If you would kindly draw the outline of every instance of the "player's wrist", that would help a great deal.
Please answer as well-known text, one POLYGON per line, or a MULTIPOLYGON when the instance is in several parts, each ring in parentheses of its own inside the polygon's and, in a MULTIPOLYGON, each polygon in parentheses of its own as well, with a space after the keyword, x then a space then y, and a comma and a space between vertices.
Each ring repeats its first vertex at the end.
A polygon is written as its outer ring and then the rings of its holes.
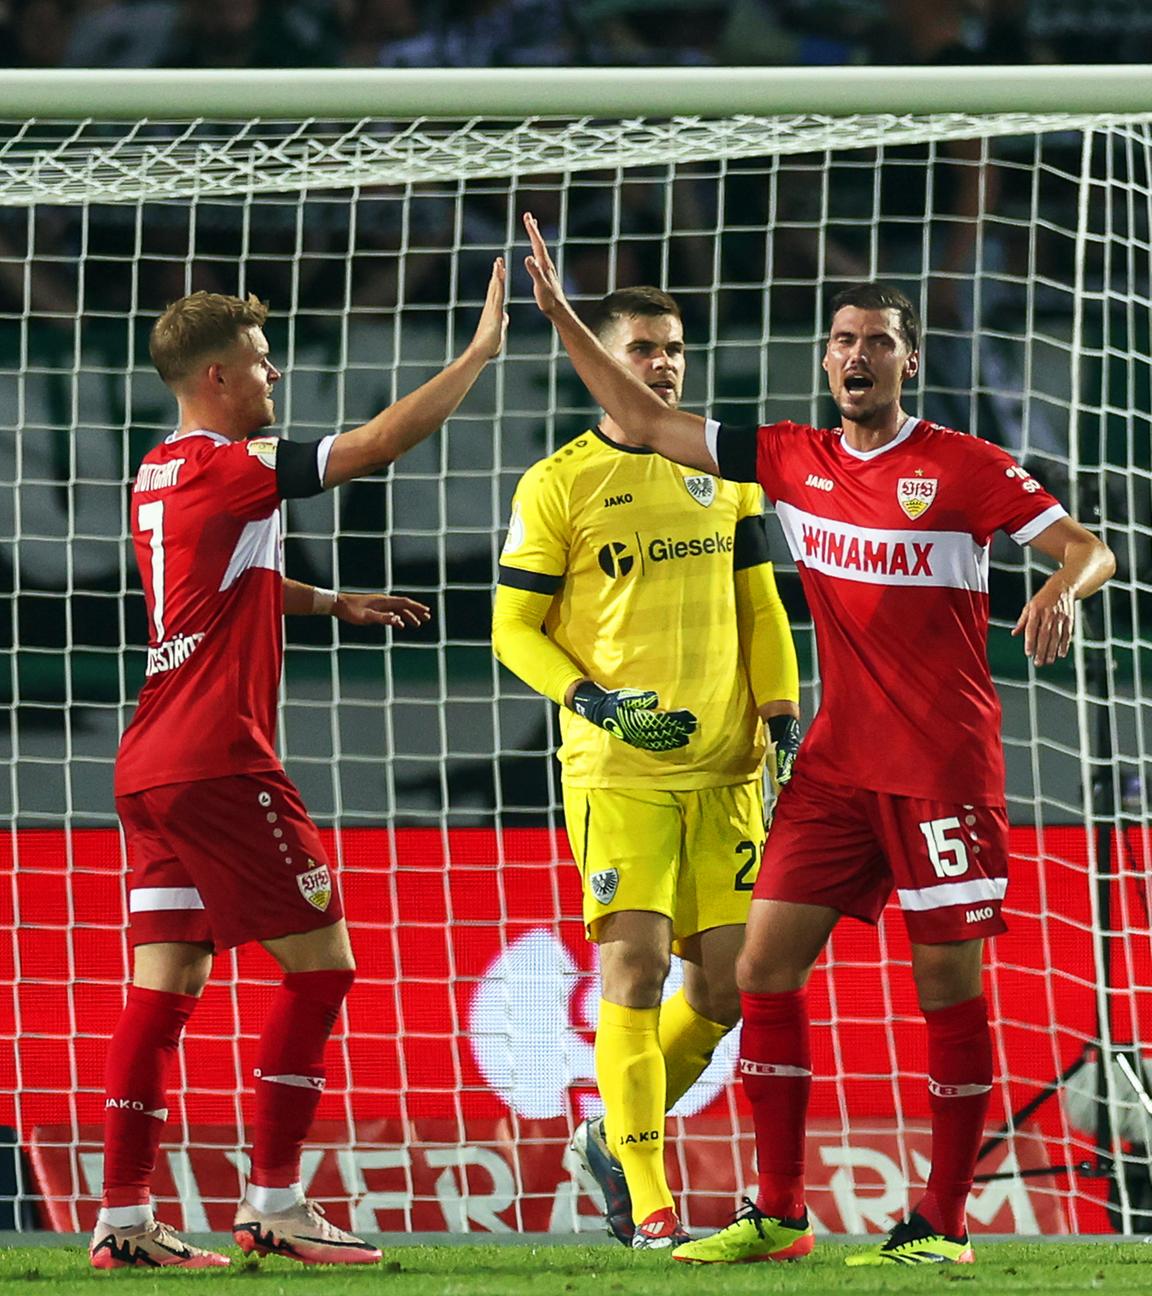
POLYGON ((608 697, 608 692, 588 678, 576 683, 569 693, 569 706, 577 714, 597 724, 601 724, 603 710, 608 697))
POLYGON ((311 614, 316 615, 335 615, 336 610, 340 595, 336 590, 320 587, 313 587, 311 614))

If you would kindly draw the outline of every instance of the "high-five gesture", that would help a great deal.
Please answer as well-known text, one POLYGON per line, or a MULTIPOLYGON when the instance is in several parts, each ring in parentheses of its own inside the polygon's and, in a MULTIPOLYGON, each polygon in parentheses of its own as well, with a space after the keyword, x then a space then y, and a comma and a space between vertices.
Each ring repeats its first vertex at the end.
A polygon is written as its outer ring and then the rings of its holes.
POLYGON ((577 372, 598 404, 615 422, 632 445, 644 445, 681 464, 714 473, 717 468, 706 445, 703 418, 668 406, 655 392, 614 358, 578 317, 566 297, 555 266, 532 213, 524 213, 523 222, 533 251, 525 259, 525 266, 532 279, 536 304, 556 329, 577 372))
POLYGON ((571 308, 565 296, 556 267, 544 242, 535 217, 530 213, 524 213, 523 222, 532 247, 532 253, 525 258, 525 265, 532 279, 536 303, 543 313, 551 319, 558 313, 571 308))
POLYGON ((505 308, 506 278, 506 268, 503 258, 497 257, 493 264, 485 302, 473 340, 473 344, 486 360, 493 358, 503 349, 509 320, 505 308))
POLYGON ((426 383, 376 415, 371 421, 338 437, 330 453, 324 484, 327 488, 381 469, 433 433, 452 415, 488 363, 503 347, 508 321, 505 306, 506 266, 499 256, 493 262, 487 293, 475 334, 462 354, 426 383))

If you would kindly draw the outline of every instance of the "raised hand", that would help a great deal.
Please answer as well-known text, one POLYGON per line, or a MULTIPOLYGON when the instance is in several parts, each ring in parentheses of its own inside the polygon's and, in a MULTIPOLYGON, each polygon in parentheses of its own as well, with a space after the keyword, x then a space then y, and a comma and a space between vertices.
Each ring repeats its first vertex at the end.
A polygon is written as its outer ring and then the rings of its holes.
POLYGON ((506 267, 502 257, 497 257, 494 262, 485 302, 473 340, 473 345, 487 360, 494 357, 503 349, 509 320, 505 309, 506 267))
POLYGON ((340 620, 352 625, 384 625, 399 628, 420 627, 429 621, 431 614, 429 607, 407 597, 376 594, 340 593, 333 608, 333 615, 340 620))
POLYGON ((532 247, 532 253, 525 258, 525 266, 533 282, 534 295, 537 305, 546 316, 550 317, 565 309, 571 309, 566 299, 558 273, 541 235, 538 225, 532 213, 524 213, 523 223, 532 247))

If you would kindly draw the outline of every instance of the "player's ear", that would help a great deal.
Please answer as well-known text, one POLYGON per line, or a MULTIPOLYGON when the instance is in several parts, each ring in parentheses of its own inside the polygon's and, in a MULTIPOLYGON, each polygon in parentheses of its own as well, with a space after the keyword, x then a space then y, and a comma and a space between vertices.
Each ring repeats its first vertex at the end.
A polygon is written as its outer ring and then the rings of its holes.
POLYGON ((912 352, 905 362, 903 376, 905 380, 910 380, 915 377, 919 369, 919 352, 912 352))

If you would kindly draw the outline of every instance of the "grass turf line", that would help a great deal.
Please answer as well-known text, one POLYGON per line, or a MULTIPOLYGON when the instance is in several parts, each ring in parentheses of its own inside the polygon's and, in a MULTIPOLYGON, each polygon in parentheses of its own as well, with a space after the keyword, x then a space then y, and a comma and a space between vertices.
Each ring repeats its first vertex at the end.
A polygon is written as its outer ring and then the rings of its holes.
POLYGON ((925 1288, 938 1292, 959 1283, 965 1296, 1052 1296, 1064 1293, 1149 1293, 1152 1289, 1152 1245, 1124 1244, 977 1243, 977 1263, 972 1266, 924 1266, 917 1269, 846 1269, 842 1262, 850 1248, 825 1241, 810 1258, 797 1263, 732 1266, 688 1266, 659 1253, 633 1254, 623 1248, 601 1246, 527 1247, 468 1245, 384 1248, 384 1264, 360 1268, 308 1267, 275 1257, 249 1262, 234 1248, 226 1249, 234 1264, 229 1270, 183 1271, 124 1270, 107 1273, 90 1269, 85 1252, 77 1248, 14 1248, 0 1253, 0 1293, 50 1296, 94 1296, 99 1284, 112 1284, 137 1296, 185 1290, 189 1284, 211 1284, 211 1290, 266 1296, 519 1296, 677 1296, 723 1292, 723 1296, 763 1296, 767 1293, 853 1293, 857 1296, 925 1288))

